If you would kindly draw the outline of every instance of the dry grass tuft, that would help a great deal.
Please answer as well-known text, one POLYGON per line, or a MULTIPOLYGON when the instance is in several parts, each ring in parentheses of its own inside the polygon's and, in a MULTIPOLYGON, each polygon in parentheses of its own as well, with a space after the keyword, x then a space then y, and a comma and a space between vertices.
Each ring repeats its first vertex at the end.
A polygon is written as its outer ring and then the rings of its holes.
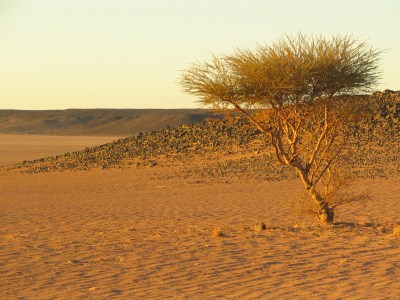
POLYGON ((225 236, 224 235, 224 233, 223 233, 221 228, 219 226, 215 226, 217 227, 214 227, 212 235, 214 238, 221 237, 225 236))
POLYGON ((393 235, 396 237, 400 237, 400 222, 398 222, 393 228, 393 235))

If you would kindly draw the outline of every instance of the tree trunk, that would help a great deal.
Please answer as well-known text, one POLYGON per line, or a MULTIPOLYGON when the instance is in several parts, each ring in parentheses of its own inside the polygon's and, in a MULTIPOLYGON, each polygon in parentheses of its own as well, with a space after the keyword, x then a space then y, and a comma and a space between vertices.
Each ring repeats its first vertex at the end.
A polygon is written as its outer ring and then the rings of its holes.
POLYGON ((317 216, 319 220, 320 224, 325 225, 333 223, 334 215, 334 210, 331 208, 329 206, 318 192, 312 187, 308 190, 308 192, 316 205, 317 205, 318 209, 317 216))
POLYGON ((320 224, 325 225, 333 223, 334 215, 334 211, 317 191, 302 168, 296 168, 297 171, 307 191, 311 197, 313 201, 318 208, 317 216, 319 220, 320 224))
POLYGON ((320 210, 318 215, 317 215, 321 225, 328 225, 333 223, 334 217, 334 210, 327 205, 326 204, 323 208, 323 210, 320 210))

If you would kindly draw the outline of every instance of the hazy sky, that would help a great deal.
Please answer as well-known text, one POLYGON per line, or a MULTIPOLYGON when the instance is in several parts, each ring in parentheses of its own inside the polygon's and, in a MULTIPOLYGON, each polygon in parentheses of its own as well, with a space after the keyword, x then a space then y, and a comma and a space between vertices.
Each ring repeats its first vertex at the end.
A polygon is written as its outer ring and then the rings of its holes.
POLYGON ((284 34, 308 33, 329 35, 336 34, 351 34, 377 48, 386 50, 381 63, 383 74, 382 84, 378 88, 400 90, 400 1, 395 0, 195 0, 0 0, 0 108, 29 109, 96 108, 175 108, 196 107, 193 97, 182 93, 178 83, 179 70, 186 68, 192 62, 209 60, 211 54, 227 53, 238 47, 254 48, 258 44, 268 43, 276 40, 284 34))

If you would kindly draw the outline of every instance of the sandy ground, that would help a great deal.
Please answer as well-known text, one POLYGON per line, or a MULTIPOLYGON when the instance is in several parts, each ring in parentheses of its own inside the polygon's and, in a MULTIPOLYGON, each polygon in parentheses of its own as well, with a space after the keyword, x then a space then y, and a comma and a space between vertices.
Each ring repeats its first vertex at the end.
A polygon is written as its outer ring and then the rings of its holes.
POLYGON ((64 152, 80 150, 92 146, 107 143, 117 139, 117 137, 104 137, 82 136, 55 136, 33 135, 8 135, 0 134, 0 165, 10 164, 25 160, 31 160, 47 156, 50 156, 64 153, 64 152))
POLYGON ((325 228, 317 227, 313 218, 299 217, 290 208, 287 201, 302 189, 296 181, 197 184, 180 178, 164 179, 166 174, 175 173, 174 167, 156 167, 152 168, 32 174, 22 174, 15 171, 0 171, 0 299, 290 299, 400 299, 400 239, 392 236, 392 226, 400 220, 400 209, 398 203, 400 192, 400 178, 360 180, 352 187, 356 191, 368 190, 373 198, 369 201, 340 207, 336 213, 337 225, 325 228), (267 226, 267 231, 255 232, 253 226, 258 221, 263 221, 267 226), (213 228, 220 226, 224 236, 213 238, 213 228))

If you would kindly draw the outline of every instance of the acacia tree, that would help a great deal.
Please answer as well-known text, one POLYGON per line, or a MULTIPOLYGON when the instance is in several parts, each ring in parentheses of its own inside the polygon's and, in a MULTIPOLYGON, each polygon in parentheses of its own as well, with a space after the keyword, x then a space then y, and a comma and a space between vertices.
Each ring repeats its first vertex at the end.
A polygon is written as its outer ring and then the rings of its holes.
POLYGON ((347 142, 349 125, 357 115, 359 102, 354 95, 370 91, 379 79, 378 63, 381 52, 371 48, 364 42, 359 41, 350 36, 334 36, 330 38, 319 36, 307 36, 300 34, 293 38, 286 36, 271 45, 259 46, 254 50, 239 49, 228 55, 214 56, 210 62, 192 64, 182 72, 180 82, 185 92, 198 97, 198 102, 202 105, 216 108, 235 109, 243 115, 260 131, 268 136, 278 161, 293 168, 297 173, 316 208, 315 211, 321 223, 326 224, 333 222, 335 205, 331 202, 334 197, 337 171, 335 167, 338 158, 347 142))

